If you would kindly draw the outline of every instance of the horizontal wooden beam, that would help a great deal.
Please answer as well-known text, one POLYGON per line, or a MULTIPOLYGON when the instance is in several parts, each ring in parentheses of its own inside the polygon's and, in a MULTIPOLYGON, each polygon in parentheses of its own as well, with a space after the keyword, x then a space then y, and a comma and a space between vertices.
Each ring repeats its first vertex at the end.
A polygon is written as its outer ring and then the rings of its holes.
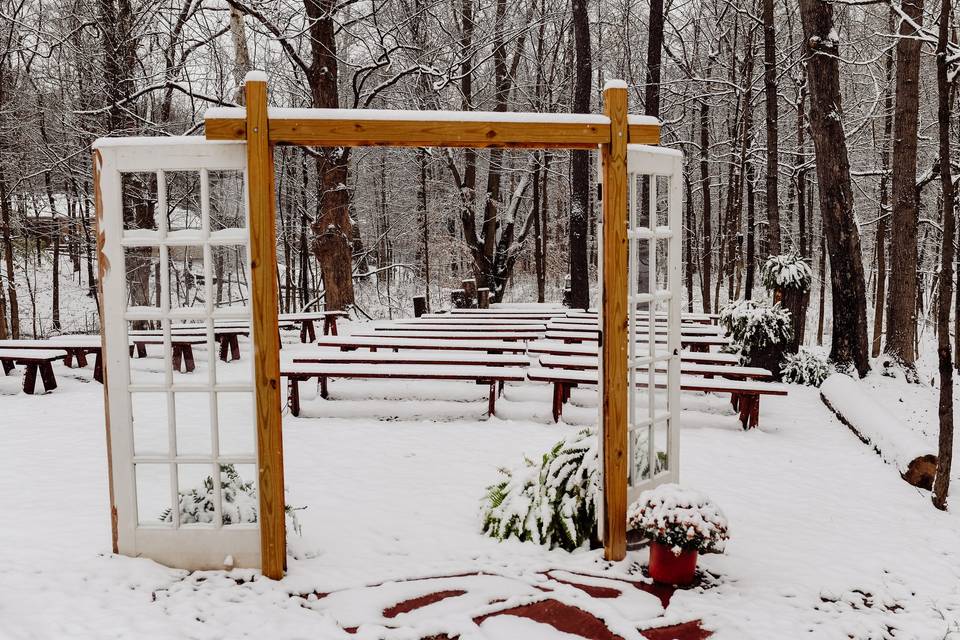
MULTIPOLYGON (((384 117, 382 110, 377 118, 365 118, 362 111, 357 111, 358 118, 342 117, 333 118, 288 116, 270 117, 269 122, 269 139, 272 144, 324 147, 384 146, 403 147, 541 148, 596 149, 598 145, 610 142, 610 127, 608 118, 592 116, 570 119, 559 113, 555 121, 551 121, 548 113, 534 119, 528 114, 499 114, 496 120, 479 119, 468 113, 461 119, 450 117, 430 120, 384 117)), ((206 118, 206 138, 212 140, 246 140, 246 120, 231 114, 222 116, 215 113, 206 118)), ((650 121, 628 125, 628 143, 656 145, 660 143, 660 126, 650 121)), ((337 110, 339 116, 344 110, 337 110)))

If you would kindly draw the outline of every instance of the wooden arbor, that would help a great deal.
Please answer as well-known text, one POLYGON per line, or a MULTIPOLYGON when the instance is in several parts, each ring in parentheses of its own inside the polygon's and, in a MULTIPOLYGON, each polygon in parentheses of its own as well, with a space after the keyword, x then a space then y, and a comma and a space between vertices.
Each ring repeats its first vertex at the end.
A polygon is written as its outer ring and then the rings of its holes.
POLYGON ((603 175, 603 330, 602 413, 604 493, 603 540, 607 559, 622 560, 626 550, 627 469, 627 224, 628 210, 627 143, 654 145, 659 144, 659 123, 655 119, 628 115, 627 87, 622 81, 610 81, 604 89, 604 115, 301 109, 268 109, 266 77, 255 71, 246 80, 246 109, 210 109, 206 115, 206 139, 244 141, 247 145, 251 274, 253 289, 253 323, 262 570, 268 578, 281 578, 285 564, 284 487, 281 424, 281 387, 277 331, 277 294, 275 239, 275 186, 273 152, 275 145, 298 145, 322 147, 392 146, 397 147, 548 148, 600 150, 603 175))

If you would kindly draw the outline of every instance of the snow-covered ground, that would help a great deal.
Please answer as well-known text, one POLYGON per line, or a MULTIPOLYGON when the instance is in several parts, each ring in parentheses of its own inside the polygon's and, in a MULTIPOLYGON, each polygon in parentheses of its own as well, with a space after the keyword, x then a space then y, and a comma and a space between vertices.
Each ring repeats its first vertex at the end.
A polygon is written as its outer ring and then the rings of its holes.
MULTIPOLYGON (((184 573, 145 560, 111 556, 101 388, 87 371, 56 368, 60 388, 50 395, 25 396, 15 376, 0 381, 0 638, 420 638, 444 631, 466 638, 561 638, 566 636, 531 621, 491 618, 479 626, 471 622, 491 599, 528 602, 550 569, 609 577, 638 576, 647 552, 631 552, 623 563, 605 563, 598 551, 567 553, 514 542, 498 543, 479 534, 478 499, 499 468, 535 455, 595 418, 595 393, 576 389, 562 425, 551 423, 548 386, 508 385, 496 418, 485 419, 486 388, 472 384, 332 382, 330 400, 305 397, 301 418, 284 417, 288 504, 308 507, 298 513, 303 535, 291 535, 288 577, 277 583, 257 578, 251 571, 184 573), (437 585, 391 580, 479 573, 493 575, 451 579, 469 593, 393 619, 389 630, 381 610, 397 601, 438 590, 437 585), (320 600, 308 594, 337 592, 320 600), (356 636, 342 629, 359 625, 356 636)), ((726 512, 733 536, 724 555, 706 556, 700 563, 712 575, 710 588, 677 592, 660 622, 699 619, 720 638, 960 638, 960 515, 933 510, 928 493, 911 487, 831 415, 812 388, 791 387, 789 398, 763 398, 758 431, 743 432, 725 397, 686 395, 681 438, 681 483, 709 494, 726 512)), ((935 389, 870 378, 877 398, 901 419, 935 435, 935 389)), ((598 615, 621 637, 636 637, 635 626, 660 614, 655 600, 642 593, 615 607, 560 588, 559 595, 598 615)), ((247 359, 226 367, 247 367, 247 359)))

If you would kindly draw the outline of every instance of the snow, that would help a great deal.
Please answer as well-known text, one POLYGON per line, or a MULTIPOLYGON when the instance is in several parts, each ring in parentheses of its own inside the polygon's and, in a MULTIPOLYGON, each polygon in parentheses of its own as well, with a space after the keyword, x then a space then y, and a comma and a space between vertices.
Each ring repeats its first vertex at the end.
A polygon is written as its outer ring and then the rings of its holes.
MULTIPOLYGON (((267 113, 270 119, 317 120, 333 120, 344 119, 374 121, 391 120, 410 121, 479 122, 516 122, 525 123, 609 125, 609 117, 599 114, 582 114, 548 113, 468 111, 365 109, 344 109, 290 108, 270 107, 267 113)), ((213 107, 205 112, 205 119, 245 119, 245 109, 234 107, 213 107)))
POLYGON ((621 79, 609 79, 604 83, 603 90, 605 91, 609 89, 624 89, 624 90, 628 88, 626 81, 621 79))
MULTIPOLYGON (((0 638, 8 639, 179 638, 421 638, 448 627, 466 640, 564 638, 548 627, 516 617, 493 617, 476 626, 475 615, 545 597, 536 586, 552 587, 551 595, 597 614, 622 638, 637 638, 637 621, 655 609, 648 598, 623 606, 588 597, 543 575, 547 569, 557 580, 586 574, 601 582, 624 576, 637 579, 647 551, 630 551, 625 562, 605 563, 598 551, 565 552, 513 541, 497 542, 478 532, 479 496, 498 476, 497 468, 534 457, 596 419, 596 390, 574 389, 562 423, 552 424, 548 385, 508 384, 496 418, 484 419, 487 388, 463 382, 412 384, 402 382, 340 381, 331 388, 331 400, 305 397, 302 417, 284 416, 285 464, 289 504, 301 506, 302 536, 291 535, 288 575, 280 582, 266 581, 250 570, 185 573, 142 559, 111 555, 101 386, 91 381, 92 368, 69 370, 55 364, 59 388, 49 395, 27 396, 18 392, 21 372, 0 380, 0 514, 0 638), (471 596, 439 602, 405 618, 385 619, 377 605, 430 591, 468 586, 471 596), (345 634, 336 617, 363 622, 356 635, 345 634), (506 603, 478 604, 479 595, 508 596, 506 603)), ((657 624, 701 618, 715 640, 872 638, 950 639, 960 627, 960 515, 932 509, 928 493, 905 484, 824 407, 816 389, 791 385, 789 397, 764 397, 760 428, 744 432, 724 395, 683 394, 680 484, 708 493, 729 518, 731 535, 724 554, 702 557, 710 586, 678 592, 657 624)), ((875 376, 859 383, 885 411, 930 443, 936 419, 935 388, 875 376)), ((249 370, 249 343, 242 341, 243 360, 217 367, 234 378, 249 370)), ((284 334, 284 354, 295 357, 315 348, 284 334)), ((197 349, 197 380, 205 379, 206 350, 197 349)), ((159 362, 155 352, 135 364, 145 371, 159 362)))
POLYGON ((265 71, 259 70, 249 70, 245 76, 244 82, 268 82, 268 77, 265 71))
POLYGON ((901 473, 907 472, 910 462, 921 456, 936 453, 936 449, 928 444, 886 411, 867 394, 859 382, 844 374, 836 373, 827 378, 819 388, 823 399, 845 418, 861 437, 874 447, 884 460, 895 465, 901 473))

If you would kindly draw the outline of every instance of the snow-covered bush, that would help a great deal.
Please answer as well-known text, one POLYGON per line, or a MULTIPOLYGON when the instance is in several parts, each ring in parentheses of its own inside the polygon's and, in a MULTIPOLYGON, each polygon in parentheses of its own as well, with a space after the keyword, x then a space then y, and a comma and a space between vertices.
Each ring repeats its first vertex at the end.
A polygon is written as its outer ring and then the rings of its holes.
POLYGON ((719 508, 705 494, 670 483, 643 492, 628 510, 628 527, 639 532, 648 540, 669 546, 675 554, 688 550, 695 550, 701 553, 722 552, 729 537, 727 520, 719 508))
MULTIPOLYGON (((222 498, 221 505, 222 525, 254 523, 258 522, 258 513, 259 501, 254 480, 244 481, 233 464, 220 464, 222 498)), ((214 498, 215 488, 213 476, 208 474, 199 487, 179 491, 179 524, 213 523, 215 512, 214 498)), ((300 528, 295 512, 304 508, 285 505, 285 511, 293 530, 300 534, 300 528)), ((167 508, 160 516, 161 521, 172 522, 172 508, 167 508)))
POLYGON ((733 301, 721 310, 720 321, 730 334, 734 342, 740 345, 742 351, 746 356, 752 350, 784 343, 792 337, 792 331, 789 312, 778 305, 772 305, 754 300, 733 301))
POLYGON ((801 348, 796 354, 786 354, 781 369, 781 379, 785 382, 819 387, 822 382, 830 375, 830 367, 827 358, 823 356, 805 348, 801 348))
POLYGON ((813 275, 812 270, 803 258, 797 253, 769 256, 762 269, 762 278, 763 284, 768 291, 782 290, 780 291, 790 290, 802 293, 809 291, 812 283, 813 275))
POLYGON ((571 551, 582 546, 596 536, 596 504, 599 494, 598 451, 596 433, 591 430, 584 430, 560 441, 537 462, 527 459, 517 468, 500 470, 505 477, 503 481, 488 488, 481 508, 482 532, 500 540, 513 537, 523 541, 530 541, 550 547, 559 547, 571 551))

